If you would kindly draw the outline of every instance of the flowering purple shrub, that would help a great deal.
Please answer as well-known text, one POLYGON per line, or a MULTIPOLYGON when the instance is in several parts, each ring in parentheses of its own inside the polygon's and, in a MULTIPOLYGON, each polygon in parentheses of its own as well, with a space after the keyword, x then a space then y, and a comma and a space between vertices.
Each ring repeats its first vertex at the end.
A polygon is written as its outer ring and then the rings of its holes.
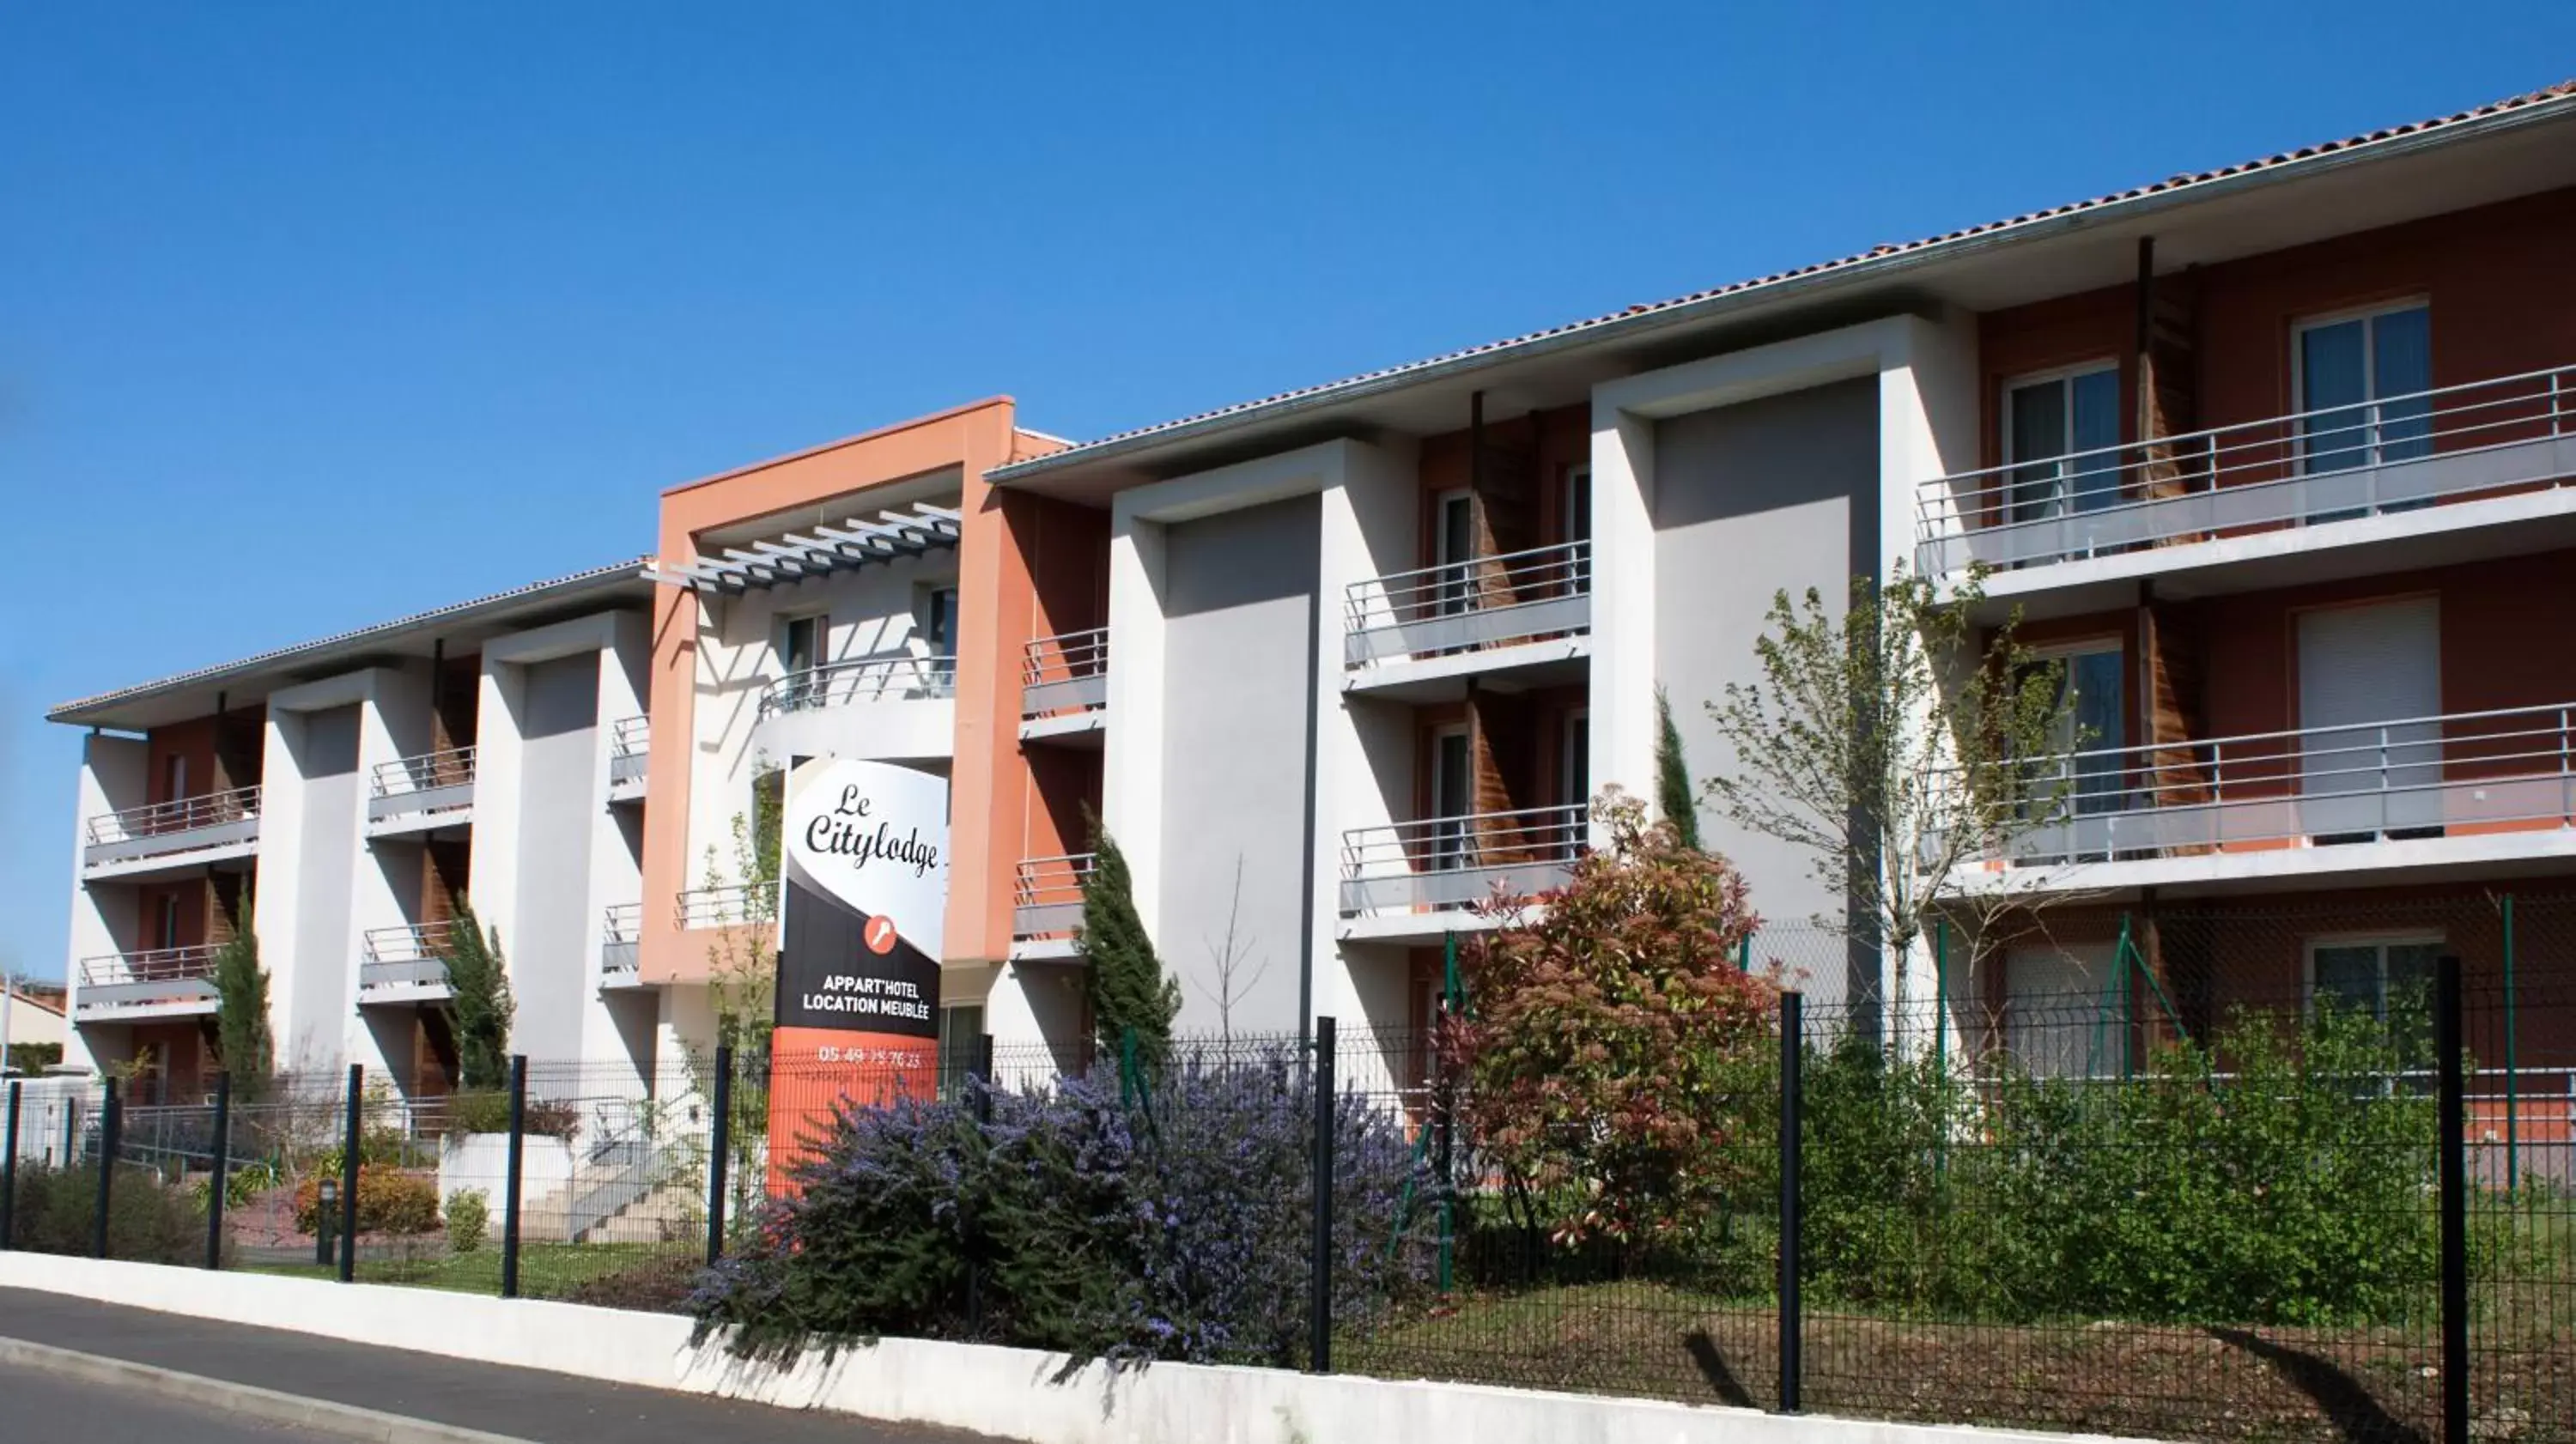
MULTIPOLYGON (((768 1205, 746 1242, 708 1274, 690 1302, 700 1341, 719 1335, 736 1354, 789 1360, 808 1346, 830 1349, 885 1334, 978 1339, 1121 1359, 1292 1364, 1302 1352, 1310 1284, 1312 1083, 1292 1047, 1251 1058, 1195 1056, 1185 1043, 1132 1107, 1109 1087, 1071 1079, 1044 1090, 984 1094, 990 1121, 978 1121, 976 1100, 906 1103, 840 1113, 826 1143, 794 1172, 798 1195, 768 1205)), ((1357 1327, 1397 1306, 1420 1285, 1418 1236, 1429 1227, 1428 1175, 1415 1164, 1401 1121, 1348 1094, 1337 1106, 1333 1289, 1337 1327, 1357 1327)))

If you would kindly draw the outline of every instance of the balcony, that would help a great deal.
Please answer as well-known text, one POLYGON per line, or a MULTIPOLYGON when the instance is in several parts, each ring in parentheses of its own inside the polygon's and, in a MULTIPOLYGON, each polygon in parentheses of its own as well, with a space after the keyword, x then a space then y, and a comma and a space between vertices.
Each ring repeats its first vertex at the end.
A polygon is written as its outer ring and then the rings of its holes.
POLYGON ((763 906, 756 887, 748 884, 730 884, 682 891, 675 897, 675 922, 682 931, 731 927, 774 918, 774 906, 763 906))
POLYGON ((2561 368, 1963 473, 1922 484, 1917 493, 1917 568, 1927 576, 1952 576, 1980 564, 1998 571, 1987 587, 1996 594, 2193 568, 2238 565, 2328 547, 2392 542, 2547 516, 2576 517, 2576 491, 2559 486, 2576 477, 2576 368, 2561 368))
POLYGON ((640 986, 640 943, 643 908, 640 902, 609 905, 604 911, 601 939, 601 964, 602 986, 612 988, 640 986))
POLYGON ((368 832, 372 836, 431 831, 470 823, 476 773, 476 748, 466 747, 426 753, 379 764, 373 770, 368 809, 368 832))
POLYGON ((75 995, 74 1022, 114 1021, 120 1019, 214 1015, 219 1000, 212 976, 216 947, 210 944, 108 955, 81 960, 81 983, 75 995))
POLYGON ((254 849, 259 832, 261 791, 255 786, 95 815, 87 820, 83 852, 83 870, 100 874, 125 875, 246 855, 254 849))
POLYGON ((1349 689, 1396 685, 1531 667, 1565 669, 1569 660, 1589 654, 1590 543, 1573 542, 1521 552, 1476 558, 1352 583, 1345 588, 1345 657, 1349 689))
POLYGON ((1033 740, 1050 737, 1084 737, 1096 743, 1106 715, 1107 689, 1108 633, 1106 627, 1034 639, 1024 645, 1021 738, 1033 740))
POLYGON ((1345 831, 1339 909, 1343 919, 1390 918, 1394 922, 1364 929, 1346 928, 1345 936, 1437 936, 1464 919, 1438 915, 1472 907, 1497 893, 1531 898, 1564 886, 1588 841, 1588 806, 1575 804, 1543 808, 1441 817, 1345 831))
POLYGON ((948 759, 954 750, 956 658, 899 654, 836 663, 789 673, 762 688, 752 744, 772 757, 837 756, 890 761, 948 759))
POLYGON ((608 801, 615 803, 642 801, 645 791, 650 738, 649 719, 642 715, 620 719, 611 725, 608 782, 608 801))
POLYGON ((1071 935, 1082 923, 1084 888, 1098 860, 1093 853, 1023 859, 1015 869, 1013 928, 1014 954, 1019 955, 1023 943, 1064 943, 1061 949, 1042 948, 1031 951, 1060 951, 1069 956, 1071 935))
POLYGON ((442 1000, 450 996, 445 953, 457 929, 453 919, 434 922, 369 929, 363 935, 364 952, 359 972, 360 1004, 420 1002, 442 1000))
POLYGON ((2213 879, 2533 857, 2576 849, 2576 702, 2542 706, 2086 752, 2033 764, 2053 771, 2069 803, 2062 821, 2021 834, 1986 866, 2067 868, 2088 888, 2213 879))

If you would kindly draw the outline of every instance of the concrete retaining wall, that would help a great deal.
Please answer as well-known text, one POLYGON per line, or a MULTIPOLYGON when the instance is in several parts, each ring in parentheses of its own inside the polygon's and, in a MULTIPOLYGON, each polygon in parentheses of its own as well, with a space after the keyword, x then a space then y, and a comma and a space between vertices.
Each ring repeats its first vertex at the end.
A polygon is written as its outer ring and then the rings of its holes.
MULTIPOLYGON (((2066 1441, 2070 1436, 1871 1422, 1470 1386, 1175 1364, 1118 1372, 1096 1364, 1070 1370, 1062 1355, 899 1338, 785 1371, 743 1365, 713 1350, 691 1350, 685 1319, 561 1304, 508 1301, 445 1292, 0 1253, 0 1286, 50 1291, 112 1303, 636 1385, 958 1428, 1040 1444, 1354 1444, 1374 1440, 1474 1440, 1476 1444, 2000 1444, 2004 1441, 2066 1441)), ((41 1315, 21 1321, 41 1339, 41 1315)))

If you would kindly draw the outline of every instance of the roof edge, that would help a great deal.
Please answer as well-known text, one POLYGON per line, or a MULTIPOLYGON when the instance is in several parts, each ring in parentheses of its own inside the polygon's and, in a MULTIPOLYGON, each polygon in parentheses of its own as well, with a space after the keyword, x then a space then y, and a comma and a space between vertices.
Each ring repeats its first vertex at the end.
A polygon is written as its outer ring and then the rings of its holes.
POLYGON ((1016 400, 1008 394, 998 394, 757 461, 668 487, 659 494, 670 497, 733 480, 757 472, 814 458, 831 452, 879 440, 906 432, 940 424, 997 407, 1008 407, 1016 411, 1016 400))
POLYGON ((2476 139, 2484 135, 2562 119, 2576 111, 2576 81, 2568 81, 2461 112, 2166 180, 1901 245, 1882 245, 1864 253, 1615 312, 1118 434, 993 469, 985 478, 998 487, 1167 445, 1212 437, 1257 422, 1287 419, 1312 410, 1578 346, 1686 325, 1759 304, 1848 286, 1995 248, 2163 211, 2169 208, 2476 139))
POLYGON ((360 628, 56 705, 45 713, 45 721, 64 725, 105 726, 83 717, 106 708, 140 702, 222 679, 283 667, 339 649, 386 639, 432 624, 461 622, 511 606, 600 589, 631 580, 649 582, 653 557, 645 556, 541 581, 360 628))

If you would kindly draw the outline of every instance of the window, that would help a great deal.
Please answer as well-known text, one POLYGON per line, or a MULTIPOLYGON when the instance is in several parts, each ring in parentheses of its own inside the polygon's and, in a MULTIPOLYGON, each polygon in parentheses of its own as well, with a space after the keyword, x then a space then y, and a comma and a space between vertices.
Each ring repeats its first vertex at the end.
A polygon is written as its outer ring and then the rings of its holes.
POLYGON ((2009 477, 2011 521, 2034 521, 2111 505, 2119 499, 2120 469, 2116 448, 2120 442, 2119 387, 2116 365, 2096 364, 2007 383, 2002 401, 2002 434, 2009 477))
MULTIPOLYGON (((1589 759, 1588 710, 1577 710, 1566 715, 1561 726, 1559 773, 1560 803, 1567 806, 1584 805, 1589 801, 1589 759)), ((1570 828, 1555 840, 1556 856, 1572 859, 1584 841, 1584 829, 1570 828)))
POLYGON ((985 1033, 984 1008, 980 1005, 942 1007, 939 1014, 938 1048, 940 1063, 940 1092, 943 1097, 954 1096, 981 1063, 981 1043, 985 1033))
POLYGON ((2317 941, 2310 946, 2310 1008, 2330 1004, 2386 1020, 2392 1008, 2428 1008, 2430 983, 2444 944, 2439 937, 2317 941))
POLYGON ((1435 588, 1434 607, 1437 615, 1452 615, 1469 609, 1473 583, 1471 571, 1462 564, 1474 558, 1473 497, 1465 490, 1442 492, 1435 501, 1434 565, 1441 568, 1435 588))
POLYGON ((1468 865, 1468 828, 1463 816, 1470 811, 1473 782, 1469 734, 1463 727, 1436 732, 1431 742, 1432 762, 1430 780, 1429 813, 1432 820, 1429 841, 1430 866, 1436 870, 1452 870, 1468 865))
POLYGON ((2360 606, 2321 608, 2297 614, 2300 783, 2306 831, 2320 840, 2353 841, 2428 828, 2438 830, 2443 820, 2441 697, 2440 631, 2438 599, 2425 598, 2360 606))
POLYGON ((1566 479, 1562 530, 1566 541, 1573 544, 1569 568, 1569 591, 1578 593, 1588 590, 1592 512, 1592 476, 1589 464, 1570 468, 1566 479))
POLYGON ((2071 703, 2050 742, 2052 755, 2073 758, 2074 810, 2080 814, 2120 811, 2126 806, 2126 737, 2125 654, 2117 643, 2086 645, 2042 653, 2041 661, 2063 667, 2061 690, 2071 703))
POLYGON ((188 798, 188 772, 186 755, 173 753, 164 759, 164 801, 179 801, 188 798))
POLYGON ((930 654, 937 657, 952 657, 956 654, 958 591, 954 586, 924 588, 919 603, 918 628, 930 654))
POLYGON ((820 679, 811 675, 820 664, 825 618, 809 615, 784 619, 780 622, 777 650, 785 682, 784 703, 790 709, 811 705, 819 701, 820 679))
POLYGON ((2430 390, 2429 309, 2419 302, 2363 314, 2305 322, 2296 329, 2294 351, 2300 424, 2300 461, 2305 474, 2319 474, 2426 456, 2430 450, 2430 399, 2420 394, 2430 390))
POLYGON ((159 950, 169 950, 179 948, 179 900, 174 894, 160 893, 154 898, 151 948, 159 950))

